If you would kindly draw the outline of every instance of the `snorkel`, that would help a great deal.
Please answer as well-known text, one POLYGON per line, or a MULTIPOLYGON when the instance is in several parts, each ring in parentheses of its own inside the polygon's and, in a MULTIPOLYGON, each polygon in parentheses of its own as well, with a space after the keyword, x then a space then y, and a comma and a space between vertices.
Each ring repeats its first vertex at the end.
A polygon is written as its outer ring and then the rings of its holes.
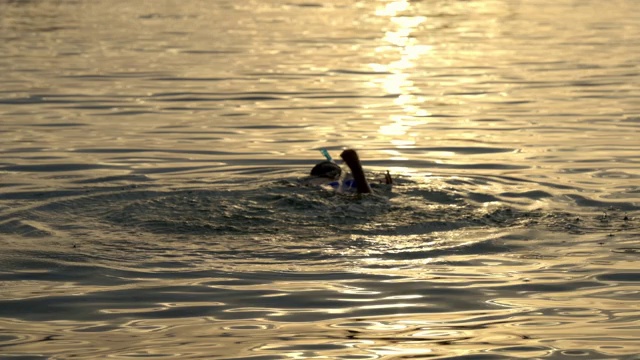
MULTIPOLYGON (((327 178, 335 181, 326 184, 340 193, 344 191, 355 191, 360 194, 365 193, 371 193, 372 190, 366 178, 358 156, 355 150, 351 149, 344 150, 340 156, 347 165, 351 171, 353 179, 345 179, 345 173, 335 162, 326 149, 323 148, 319 150, 324 156, 327 159, 315 165, 311 171, 310 175, 322 178, 327 178)), ((390 181, 390 175, 387 174, 388 178, 390 181)), ((392 182, 387 181, 387 185, 392 182)))
POLYGON ((327 150, 328 149, 322 148, 321 147, 320 151, 327 160, 327 161, 336 163, 335 162, 332 158, 327 150))

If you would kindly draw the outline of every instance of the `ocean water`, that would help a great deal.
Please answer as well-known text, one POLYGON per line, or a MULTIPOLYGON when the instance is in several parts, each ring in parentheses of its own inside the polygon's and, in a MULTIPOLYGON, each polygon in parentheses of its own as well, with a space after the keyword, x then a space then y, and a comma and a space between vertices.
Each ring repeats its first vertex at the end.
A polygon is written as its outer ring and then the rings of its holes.
POLYGON ((0 359, 483 359, 640 359, 640 2, 635 0, 319 1, 278 0, 216 1, 2 1, 0 8, 0 359), (376 192, 370 196, 341 193, 300 181, 321 158, 321 147, 337 158, 343 148, 356 148, 376 192), (387 169, 395 180, 392 187, 377 184, 387 169))

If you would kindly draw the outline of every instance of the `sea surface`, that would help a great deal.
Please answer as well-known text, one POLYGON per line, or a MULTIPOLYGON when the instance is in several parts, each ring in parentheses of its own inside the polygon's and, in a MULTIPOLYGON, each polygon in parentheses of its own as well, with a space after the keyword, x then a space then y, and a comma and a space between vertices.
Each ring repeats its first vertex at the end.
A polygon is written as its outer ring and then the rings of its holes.
POLYGON ((448 0, 398 1, 294 0, 0 1, 0 359, 462 359, 640 360, 640 0, 448 0), (338 160, 342 149, 356 148, 376 193, 369 195, 342 192, 301 182, 322 158, 322 147, 338 160), (387 169, 395 181, 391 187, 377 184, 387 169))

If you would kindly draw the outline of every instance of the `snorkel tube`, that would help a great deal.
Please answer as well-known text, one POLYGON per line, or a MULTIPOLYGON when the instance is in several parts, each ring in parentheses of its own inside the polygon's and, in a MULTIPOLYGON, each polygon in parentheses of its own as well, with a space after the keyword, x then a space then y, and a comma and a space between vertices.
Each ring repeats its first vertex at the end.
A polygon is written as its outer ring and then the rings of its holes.
POLYGON ((327 160, 327 161, 331 162, 335 162, 334 161, 327 150, 325 148, 321 148, 320 151, 327 160))

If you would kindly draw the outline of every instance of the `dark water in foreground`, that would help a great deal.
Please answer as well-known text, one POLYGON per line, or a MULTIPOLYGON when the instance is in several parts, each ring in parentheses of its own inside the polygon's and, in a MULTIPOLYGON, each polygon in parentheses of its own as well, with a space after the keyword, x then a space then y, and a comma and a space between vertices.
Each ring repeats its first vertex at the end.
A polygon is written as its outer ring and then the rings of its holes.
POLYGON ((99 358, 352 359, 640 359, 640 80, 639 1, 366 1, 287 2, 273 1, 104 2, 78 1, 0 2, 0 359, 95 359, 99 358), (302 185, 299 181, 320 158, 324 146, 336 157, 344 147, 357 148, 373 182, 388 168, 396 181, 392 189, 377 184, 375 195, 355 196, 302 185))

